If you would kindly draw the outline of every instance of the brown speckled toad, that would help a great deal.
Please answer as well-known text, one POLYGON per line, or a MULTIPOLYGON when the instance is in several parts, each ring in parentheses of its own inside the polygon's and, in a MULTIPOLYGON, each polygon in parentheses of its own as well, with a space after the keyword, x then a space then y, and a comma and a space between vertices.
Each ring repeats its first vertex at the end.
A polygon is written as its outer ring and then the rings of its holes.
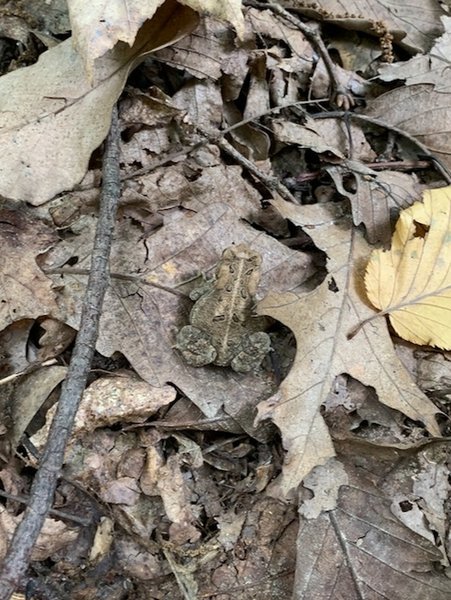
POLYGON ((244 244, 225 248, 216 270, 214 279, 193 290, 189 296, 196 301, 190 313, 190 325, 185 326, 178 332, 176 347, 181 353, 185 361, 192 366, 199 367, 211 364, 222 366, 231 366, 235 371, 243 373, 256 369, 271 348, 269 335, 261 330, 262 319, 252 318, 252 311, 255 301, 255 294, 260 278, 261 255, 244 244))

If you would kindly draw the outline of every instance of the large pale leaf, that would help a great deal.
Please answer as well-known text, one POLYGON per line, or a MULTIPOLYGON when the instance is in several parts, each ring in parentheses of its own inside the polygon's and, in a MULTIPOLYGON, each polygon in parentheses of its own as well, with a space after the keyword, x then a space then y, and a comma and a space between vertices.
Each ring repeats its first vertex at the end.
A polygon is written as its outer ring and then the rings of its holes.
POLYGON ((119 44, 96 63, 95 80, 93 85, 87 76, 80 55, 74 50, 71 38, 43 54, 37 64, 11 73, 0 78, 0 139, 2 146, 2 160, 0 166, 0 194, 16 200, 25 200, 34 204, 39 204, 79 182, 85 174, 92 151, 101 144, 109 128, 111 110, 122 90, 129 71, 148 53, 180 38, 194 28, 198 19, 195 12, 170 0, 140 31, 134 45, 119 44))
POLYGON ((390 322, 398 334, 405 339, 418 344, 435 346, 451 350, 451 185, 445 188, 429 190, 424 193, 423 202, 418 202, 401 212, 393 238, 390 251, 376 250, 372 253, 367 269, 365 280, 368 296, 374 306, 389 315, 390 322))
MULTIPOLYGON (((391 497, 381 486, 381 478, 377 478, 378 486, 374 484, 374 472, 377 468, 377 457, 368 468, 368 463, 357 471, 347 466, 349 484, 341 487, 336 510, 324 512, 316 519, 305 519, 301 513, 297 543, 296 581, 293 596, 295 600, 343 599, 350 600, 442 600, 450 598, 451 582, 436 566, 440 561, 441 553, 432 541, 409 530, 392 515, 391 497), (366 474, 371 473, 373 481, 366 474)), ((409 480, 398 471, 398 476, 401 481, 409 480)))
POLYGON ((258 304, 259 313, 268 315, 282 322, 294 332, 298 348, 294 364, 287 378, 283 381, 277 394, 259 406, 260 418, 270 418, 280 429, 287 454, 280 486, 283 495, 296 487, 315 465, 325 463, 334 452, 327 428, 318 410, 329 394, 336 375, 345 373, 375 389, 381 402, 404 413, 412 419, 424 422, 431 433, 440 434, 434 415, 438 410, 417 387, 395 353, 385 322, 380 319, 364 325, 352 339, 348 339, 349 332, 360 322, 376 314, 363 300, 361 265, 365 263, 371 250, 358 230, 352 229, 349 219, 340 213, 340 207, 333 203, 300 207, 278 199, 274 204, 282 214, 296 224, 305 226, 316 244, 329 255, 329 274, 325 281, 312 292, 302 296, 291 293, 271 293, 258 304))
MULTIPOLYGON (((263 274, 259 293, 278 286, 292 289, 312 272, 308 270, 309 260, 301 253, 290 250, 275 240, 240 222, 239 215, 245 212, 237 206, 233 209, 224 204, 208 200, 222 188, 229 193, 235 189, 239 197, 241 188, 233 186, 232 176, 219 187, 205 186, 204 193, 198 188, 198 201, 209 204, 196 214, 190 211, 174 220, 169 221, 152 236, 152 245, 143 240, 142 230, 128 220, 118 221, 116 228, 116 238, 111 257, 111 271, 126 274, 141 274, 143 282, 113 281, 105 297, 97 346, 100 353, 110 357, 116 350, 124 354, 141 377, 153 386, 162 387, 169 381, 176 385, 208 418, 217 417, 222 409, 246 430, 253 431, 255 404, 272 393, 272 377, 254 374, 239 375, 230 370, 211 367, 197 369, 186 364, 174 348, 177 329, 188 322, 188 313, 192 305, 190 300, 144 283, 154 282, 179 291, 181 282, 190 281, 202 272, 210 274, 225 247, 242 242, 249 244, 263 255, 263 274)), ((89 249, 92 245, 92 231, 84 219, 85 229, 55 248, 47 258, 47 266, 58 266, 76 261, 77 267, 89 269, 89 249)), ((73 327, 78 328, 83 293, 86 282, 85 275, 65 275, 56 279, 65 288, 61 303, 65 313, 60 317, 73 327)))

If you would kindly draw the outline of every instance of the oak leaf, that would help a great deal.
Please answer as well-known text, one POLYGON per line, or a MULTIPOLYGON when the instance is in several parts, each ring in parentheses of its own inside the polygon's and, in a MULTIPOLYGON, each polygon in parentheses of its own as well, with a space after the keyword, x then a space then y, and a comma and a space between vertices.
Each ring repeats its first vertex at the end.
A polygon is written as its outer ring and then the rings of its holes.
POLYGON ((396 354, 386 326, 382 318, 366 322, 351 340, 348 335, 355 322, 366 321, 375 314, 373 309, 362 301, 363 279, 360 266, 366 264, 369 253, 369 246, 359 231, 351 227, 350 218, 338 203, 297 206, 280 199, 271 202, 284 217, 307 230, 317 246, 327 253, 329 274, 323 282, 310 293, 299 295, 291 292, 271 293, 258 303, 258 314, 268 315, 281 322, 293 331, 297 344, 297 354, 290 372, 275 395, 259 404, 259 419, 271 419, 280 429, 286 454, 282 476, 274 485, 274 492, 287 497, 316 465, 325 464, 334 453, 333 444, 320 411, 321 404, 326 400, 337 376, 345 372, 363 384, 374 388, 381 403, 401 412, 416 421, 422 421, 432 435, 439 436, 440 432, 435 419, 437 408, 417 387, 396 354))

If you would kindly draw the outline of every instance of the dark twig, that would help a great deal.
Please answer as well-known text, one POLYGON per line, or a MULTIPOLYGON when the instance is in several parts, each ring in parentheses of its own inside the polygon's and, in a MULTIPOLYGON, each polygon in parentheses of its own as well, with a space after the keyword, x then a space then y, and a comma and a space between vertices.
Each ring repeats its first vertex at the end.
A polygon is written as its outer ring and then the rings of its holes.
POLYGON ((38 537, 50 508, 63 462, 65 449, 86 383, 94 352, 102 303, 109 282, 108 265, 117 206, 120 193, 119 148, 119 134, 117 108, 113 109, 111 130, 107 139, 103 167, 103 184, 99 215, 92 256, 90 273, 82 309, 80 328, 77 337, 66 380, 63 386, 57 410, 53 420, 42 459, 31 488, 29 504, 10 544, 0 575, 0 600, 8 600, 20 582, 29 564, 32 549, 38 537))
MULTIPOLYGON (((277 191, 281 197, 290 202, 298 204, 297 200, 281 182, 275 177, 267 175, 257 168, 255 164, 245 157, 226 140, 221 137, 217 137, 214 141, 220 149, 226 153, 245 169, 251 173, 271 191, 277 191)), ((214 134, 196 125, 196 129, 201 135, 211 139, 214 134)))
POLYGON ((316 49, 323 61, 330 79, 331 84, 330 103, 344 110, 348 110, 355 105, 355 100, 351 92, 346 89, 340 82, 337 76, 336 66, 333 62, 322 38, 317 30, 305 24, 277 3, 275 2, 264 2, 253 0, 245 0, 244 4, 250 6, 264 10, 268 9, 284 19, 292 25, 300 30, 308 40, 316 49))
POLYGON ((245 157, 237 150, 225 139, 220 139, 216 142, 219 147, 230 156, 239 164, 251 173, 267 187, 271 191, 276 191, 281 197, 290 202, 297 204, 300 203, 280 181, 277 177, 267 175, 258 169, 254 163, 245 157))

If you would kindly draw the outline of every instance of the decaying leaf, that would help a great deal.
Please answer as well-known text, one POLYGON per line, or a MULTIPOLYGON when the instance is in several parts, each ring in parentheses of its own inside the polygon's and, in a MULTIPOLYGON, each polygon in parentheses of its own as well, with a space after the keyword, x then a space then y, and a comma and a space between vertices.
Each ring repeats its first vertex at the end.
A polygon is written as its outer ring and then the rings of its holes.
MULTIPOLYGON (((46 559, 67 546, 77 538, 79 531, 75 528, 71 528, 61 520, 58 520, 48 517, 45 521, 37 542, 32 553, 32 559, 37 561, 46 559)), ((14 516, 10 514, 4 506, 0 506, 0 557, 3 559, 6 553, 8 545, 18 524, 22 519, 23 515, 14 516)))
POLYGON ((293 597, 297 600, 311 600, 324 597, 357 600, 364 598, 396 598, 402 600, 422 600, 426 598, 433 600, 441 600, 448 597, 451 589, 449 579, 433 566, 441 560, 440 552, 433 542, 407 529, 393 515, 390 509, 390 499, 362 473, 348 468, 350 483, 341 488, 337 508, 311 520, 301 517, 297 542, 297 574, 293 597))
POLYGON ((451 186, 444 188, 429 190, 424 193, 423 202, 417 202, 409 208, 401 212, 393 238, 390 251, 376 250, 372 253, 366 272, 365 283, 369 299, 378 309, 389 315, 390 323, 401 337, 417 344, 435 346, 451 350, 451 186))
MULTIPOLYGON (((83 395, 72 432, 73 438, 94 430, 98 428, 111 426, 117 423, 140 423, 156 413, 160 408, 169 405, 175 398, 175 389, 171 386, 165 386, 161 388, 155 388, 143 381, 125 374, 122 376, 96 379, 86 390, 83 395)), ((53 406, 47 413, 45 426, 33 437, 33 442, 37 448, 42 448, 45 444, 52 419, 57 406, 53 406)), ((53 367, 52 369, 58 373, 64 367, 53 367)), ((63 378, 65 373, 65 368, 62 376, 58 383, 63 378)))
POLYGON ((54 388, 64 380, 67 371, 66 367, 54 365, 48 368, 42 368, 23 377, 19 382, 13 393, 10 407, 13 425, 9 435, 9 440, 13 448, 16 447, 32 419, 47 399, 54 388))
POLYGON ((371 170, 362 163, 354 161, 346 161, 341 165, 326 167, 327 171, 332 178, 339 193, 350 200, 352 209, 353 222, 358 227, 362 222, 365 226, 367 239, 372 244, 378 243, 387 244, 391 237, 392 232, 391 223, 391 215, 394 209, 398 212, 402 208, 409 207, 418 195, 418 182, 415 176, 399 172, 386 170, 379 173, 371 170), (355 180, 353 192, 345 188, 344 181, 352 174, 355 180))

